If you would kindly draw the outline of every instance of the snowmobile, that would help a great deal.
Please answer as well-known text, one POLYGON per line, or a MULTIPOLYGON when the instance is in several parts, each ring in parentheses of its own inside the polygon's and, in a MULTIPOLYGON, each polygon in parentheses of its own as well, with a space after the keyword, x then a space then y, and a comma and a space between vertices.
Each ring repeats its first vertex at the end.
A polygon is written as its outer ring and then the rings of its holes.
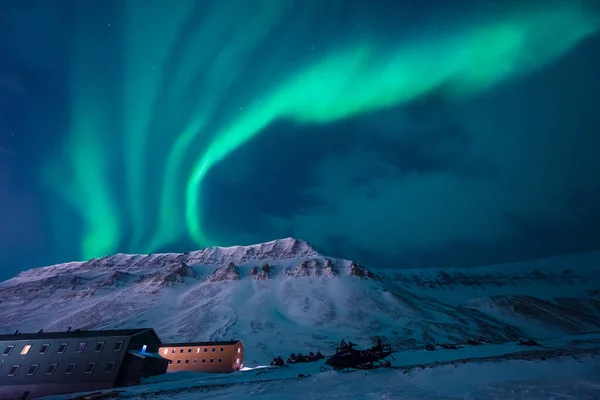
POLYGON ((285 365, 285 363, 283 359, 279 356, 274 358, 270 365, 273 366, 281 366, 285 365))
MULTIPOLYGON (((332 356, 327 359, 325 363, 335 370, 337 371, 350 370, 365 370, 386 367, 391 367, 390 361, 383 361, 386 357, 390 356, 393 352, 390 345, 379 345, 370 349, 362 350, 355 349, 351 346, 348 348, 341 349, 332 356)), ((321 373, 330 370, 326 367, 321 367, 321 373)))

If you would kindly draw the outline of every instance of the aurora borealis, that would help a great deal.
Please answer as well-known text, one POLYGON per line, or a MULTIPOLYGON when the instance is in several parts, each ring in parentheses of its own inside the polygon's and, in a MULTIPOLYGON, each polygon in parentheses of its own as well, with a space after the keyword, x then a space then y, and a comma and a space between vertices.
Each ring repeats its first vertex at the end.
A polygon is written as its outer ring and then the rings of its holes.
MULTIPOLYGON (((7 200, 24 193, 35 197, 36 221, 48 249, 38 264, 92 258, 119 252, 185 251, 209 245, 247 244, 296 235, 336 255, 371 262, 408 262, 417 265, 440 261, 422 254, 440 254, 461 246, 490 256, 471 257, 476 262, 494 262, 505 248, 533 236, 535 252, 514 252, 515 257, 581 250, 569 242, 561 248, 553 238, 546 243, 530 227, 548 223, 559 230, 600 215, 592 200, 600 197, 600 166, 585 140, 600 128, 600 120, 585 107, 572 106, 575 99, 598 100, 598 81, 591 81, 598 59, 590 59, 580 72, 565 64, 584 46, 594 46, 600 27, 600 15, 594 3, 582 1, 524 2, 433 1, 417 6, 409 2, 329 1, 260 0, 202 1, 185 0, 59 1, 51 12, 47 1, 3 2, 7 24, 0 30, 2 51, 10 56, 0 63, 0 75, 27 88, 26 100, 0 78, 0 106, 5 98, 35 119, 11 113, 0 114, 0 147, 18 155, 0 153, 0 163, 31 179, 1 193, 7 200), (569 79, 586 79, 579 93, 567 93, 569 105, 554 97, 568 90, 569 79), (25 22, 36 23, 35 35, 26 33, 25 22), (515 99, 535 99, 516 108, 515 99), (536 150, 535 142, 548 147, 546 153, 536 150), (48 129, 32 123, 46 119, 48 129)), ((6 223, 0 238, 7 244, 15 237, 6 223)), ((11 212, 0 216, 17 225, 11 212)), ((449 263, 472 259, 457 255, 449 263)))

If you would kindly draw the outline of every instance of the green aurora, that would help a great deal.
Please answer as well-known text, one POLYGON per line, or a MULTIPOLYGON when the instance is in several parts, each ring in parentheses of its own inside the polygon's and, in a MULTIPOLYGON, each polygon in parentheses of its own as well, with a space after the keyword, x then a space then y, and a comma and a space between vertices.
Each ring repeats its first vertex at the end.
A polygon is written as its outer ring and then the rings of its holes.
MULTIPOLYGON (((123 73, 119 97, 102 87, 101 63, 94 62, 95 43, 83 21, 73 59, 70 131, 61 156, 50 159, 43 169, 47 184, 80 214, 84 232, 81 244, 81 258, 88 259, 114 253, 126 242, 130 252, 155 252, 187 235, 200 246, 220 244, 203 225, 202 183, 213 167, 276 121, 289 120, 299 124, 324 124, 409 103, 433 92, 442 92, 447 98, 458 102, 504 81, 534 71, 556 60, 599 28, 599 19, 576 1, 509 10, 485 19, 462 20, 438 34, 391 32, 377 29, 320 40, 318 51, 294 57, 294 39, 308 34, 292 24, 281 23, 285 15, 296 12, 299 19, 308 19, 317 14, 327 15, 319 2, 304 2, 299 12, 294 1, 219 2, 199 11, 197 1, 156 1, 123 1, 121 33, 123 73), (124 182, 112 182, 109 171, 116 163, 123 166, 119 173, 124 182), (126 187, 125 199, 116 197, 115 185, 126 187), (269 44, 274 35, 281 39, 276 44, 269 44)), ((331 2, 326 9, 333 14, 340 4, 331 2)))

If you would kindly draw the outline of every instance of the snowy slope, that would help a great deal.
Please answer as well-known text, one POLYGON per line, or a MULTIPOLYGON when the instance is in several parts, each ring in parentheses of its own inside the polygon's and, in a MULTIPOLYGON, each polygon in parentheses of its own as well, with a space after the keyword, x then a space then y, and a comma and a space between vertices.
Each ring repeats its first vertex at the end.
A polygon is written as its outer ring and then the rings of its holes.
POLYGON ((247 363, 263 363, 280 354, 318 350, 329 353, 343 336, 361 345, 370 345, 375 336, 382 336, 400 349, 418 348, 429 342, 465 342, 469 339, 484 338, 493 342, 506 342, 522 336, 547 338, 569 334, 600 331, 600 313, 596 301, 600 287, 598 276, 600 252, 551 260, 467 269, 387 270, 367 270, 351 261, 320 255, 305 241, 287 238, 253 246, 215 247, 182 254, 118 255, 93 260, 32 269, 0 284, 0 325, 3 332, 77 329, 153 326, 163 340, 179 341, 240 338, 245 342, 247 363))

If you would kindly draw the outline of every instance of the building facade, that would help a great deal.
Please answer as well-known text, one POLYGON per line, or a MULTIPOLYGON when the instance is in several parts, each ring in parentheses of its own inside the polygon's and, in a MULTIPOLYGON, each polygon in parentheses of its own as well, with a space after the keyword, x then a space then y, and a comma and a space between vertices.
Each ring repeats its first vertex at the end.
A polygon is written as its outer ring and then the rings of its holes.
POLYGON ((153 329, 125 329, 120 330, 56 332, 29 334, 0 335, 0 399, 5 400, 33 398, 44 396, 105 389, 135 384, 143 377, 165 373, 168 366, 168 360, 158 355, 160 340, 153 329))
POLYGON ((243 364, 244 347, 242 342, 238 340, 230 341, 201 342, 185 343, 166 343, 162 344, 159 350, 159 354, 163 357, 169 359, 168 372, 191 371, 195 372, 216 373, 228 373, 239 370, 243 364))

